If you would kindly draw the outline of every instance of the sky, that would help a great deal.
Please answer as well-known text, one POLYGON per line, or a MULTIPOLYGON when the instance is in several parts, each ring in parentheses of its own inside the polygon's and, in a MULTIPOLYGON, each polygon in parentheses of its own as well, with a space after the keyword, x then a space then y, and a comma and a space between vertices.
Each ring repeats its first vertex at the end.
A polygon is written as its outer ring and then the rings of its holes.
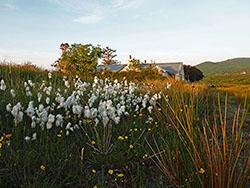
POLYGON ((205 61, 220 61, 237 57, 250 57, 250 0, 244 0, 128 0, 0 0, 0 61, 23 63, 29 61, 41 67, 50 69, 52 63, 60 57, 61 53, 59 48, 60 44, 66 42, 70 44, 77 43, 99 45, 117 50, 117 60, 126 63, 129 55, 137 59, 157 62, 183 62, 184 64, 195 65, 205 61))

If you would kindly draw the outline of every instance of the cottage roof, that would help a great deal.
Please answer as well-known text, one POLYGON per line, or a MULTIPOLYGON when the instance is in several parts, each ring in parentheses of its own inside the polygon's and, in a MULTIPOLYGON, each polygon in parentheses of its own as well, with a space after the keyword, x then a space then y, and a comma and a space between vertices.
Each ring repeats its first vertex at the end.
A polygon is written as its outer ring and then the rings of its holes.
POLYGON ((123 69, 126 65, 127 64, 113 64, 111 65, 98 65, 97 67, 97 71, 105 70, 106 69, 112 72, 118 72, 123 69))
POLYGON ((155 63, 156 66, 171 74, 175 74, 180 73, 181 69, 183 65, 183 63, 181 62, 178 62, 174 63, 155 63))

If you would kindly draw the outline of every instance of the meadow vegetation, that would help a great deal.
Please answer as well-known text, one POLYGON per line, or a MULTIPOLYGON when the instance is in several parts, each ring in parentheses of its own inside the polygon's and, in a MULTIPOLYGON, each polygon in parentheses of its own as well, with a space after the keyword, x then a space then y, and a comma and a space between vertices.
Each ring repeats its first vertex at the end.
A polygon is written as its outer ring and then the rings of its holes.
POLYGON ((248 71, 247 71, 243 73, 245 74, 240 73, 222 74, 217 74, 205 76, 202 82, 207 84, 211 86, 212 87, 216 87, 216 89, 222 91, 227 92, 233 95, 237 98, 242 99, 249 98, 250 96, 250 72, 248 71))
POLYGON ((1 78, 0 93, 0 184, 4 187, 140 187, 247 187, 250 171, 249 135, 244 131, 245 121, 249 112, 249 106, 247 102, 241 104, 233 114, 233 117, 228 116, 227 95, 221 96, 209 87, 208 83, 185 83, 147 73, 127 73, 115 74, 108 72, 88 74, 83 77, 47 73, 39 70, 35 71, 15 68, 4 65, 0 67, 1 78))

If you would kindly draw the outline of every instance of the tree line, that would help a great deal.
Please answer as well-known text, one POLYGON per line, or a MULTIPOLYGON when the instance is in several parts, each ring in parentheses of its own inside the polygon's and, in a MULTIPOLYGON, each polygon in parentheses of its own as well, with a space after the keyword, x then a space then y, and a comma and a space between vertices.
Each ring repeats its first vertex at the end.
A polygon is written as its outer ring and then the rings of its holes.
MULTIPOLYGON (((109 47, 101 48, 100 45, 95 46, 91 44, 73 44, 69 45, 68 43, 63 43, 60 45, 60 49, 62 52, 61 57, 51 65, 56 68, 57 71, 67 74, 85 74, 96 71, 97 64, 99 59, 103 65, 119 64, 120 62, 114 58, 118 55, 116 55, 116 50, 112 49, 109 47)), ((193 82, 201 80, 204 77, 201 71, 198 69, 189 65, 185 66, 184 65, 185 79, 193 82)), ((140 60, 136 59, 130 59, 131 63, 130 66, 134 66, 136 69, 141 64, 140 60)), ((152 65, 147 67, 149 69, 154 69, 153 63, 152 65)))

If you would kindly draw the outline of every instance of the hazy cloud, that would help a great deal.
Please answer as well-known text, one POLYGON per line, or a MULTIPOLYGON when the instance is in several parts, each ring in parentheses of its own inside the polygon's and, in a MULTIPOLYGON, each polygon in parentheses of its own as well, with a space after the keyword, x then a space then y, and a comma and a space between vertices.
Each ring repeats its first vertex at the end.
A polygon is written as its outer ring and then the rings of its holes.
POLYGON ((87 15, 89 16, 85 16, 74 19, 73 21, 76 22, 87 24, 94 24, 100 22, 103 18, 102 16, 94 15, 87 15))
POLYGON ((127 2, 123 4, 124 5, 119 8, 124 9, 136 8, 141 4, 143 0, 130 0, 132 1, 127 1, 127 2))
POLYGON ((64 0, 48 0, 48 1, 56 4, 61 7, 66 11, 70 11, 75 13, 79 15, 80 16, 72 20, 75 22, 86 24, 94 24, 99 22, 103 20, 107 14, 109 14, 120 9, 121 10, 125 10, 131 8, 135 8, 139 6, 143 1, 144 0, 107 0, 104 2, 101 0, 70 0, 72 1, 64 0))
POLYGON ((0 1, 0 9, 2 6, 3 9, 12 10, 16 10, 17 9, 17 5, 16 5, 15 1, 11 0, 2 0, 4 1, 0 1))

